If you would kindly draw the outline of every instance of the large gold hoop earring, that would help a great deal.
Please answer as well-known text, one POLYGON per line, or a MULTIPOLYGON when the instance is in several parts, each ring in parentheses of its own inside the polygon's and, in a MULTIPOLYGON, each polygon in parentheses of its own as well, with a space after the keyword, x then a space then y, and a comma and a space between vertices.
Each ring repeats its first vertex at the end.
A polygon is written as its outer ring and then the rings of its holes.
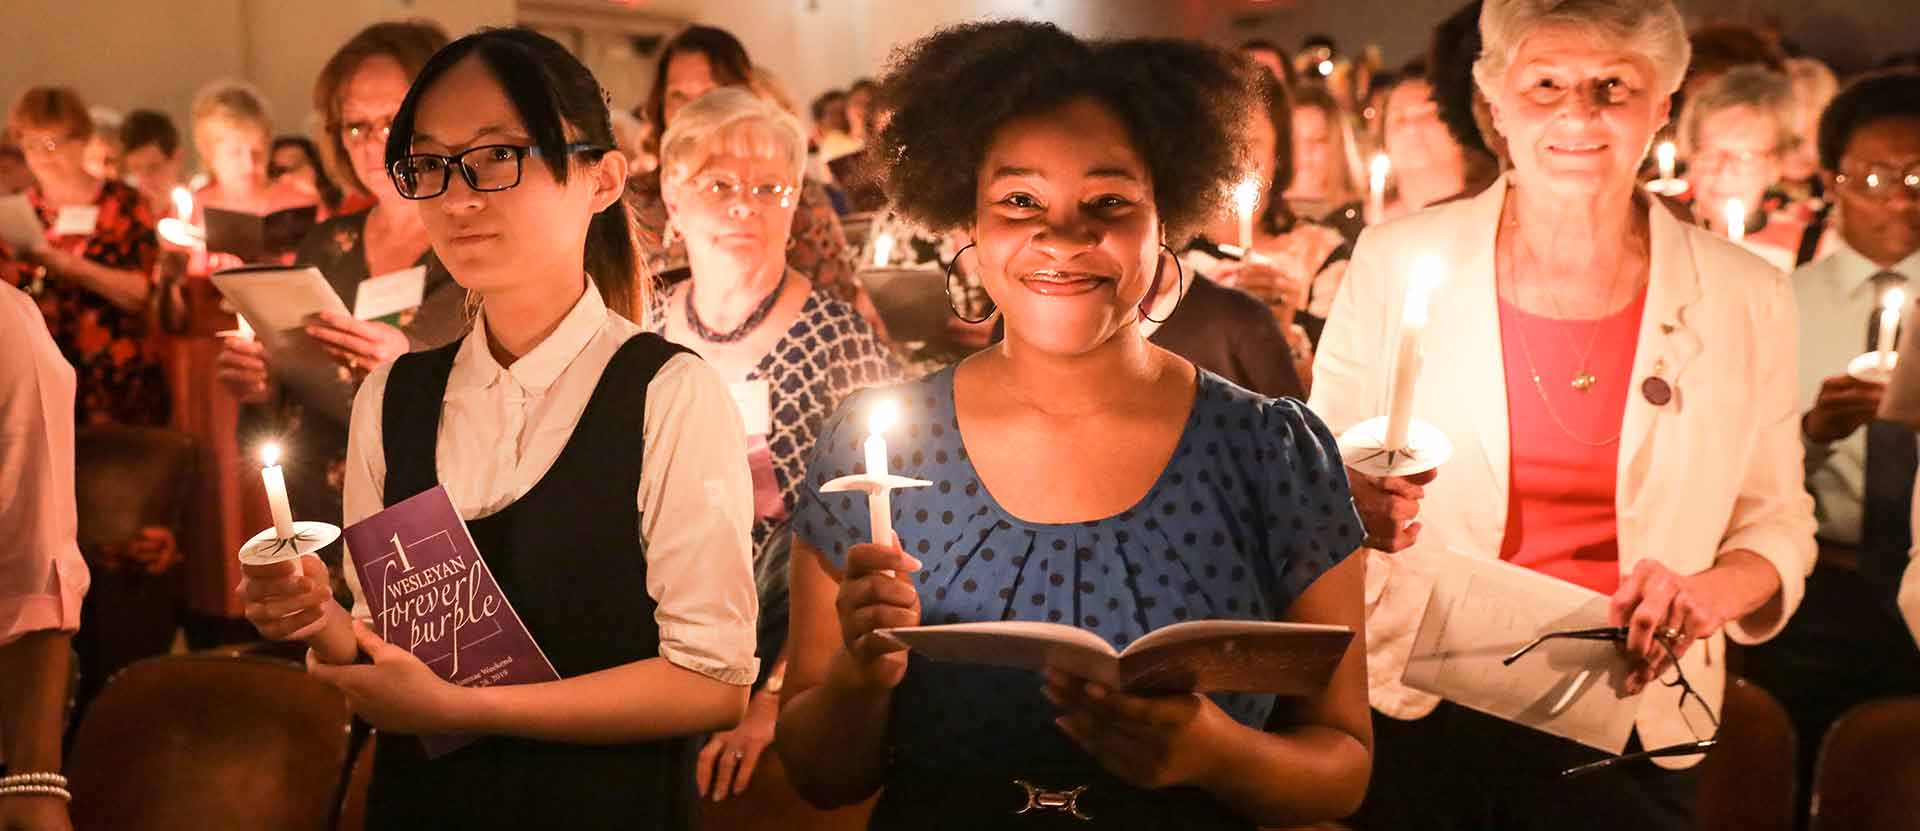
MULTIPOLYGON (((1151 318, 1148 313, 1149 307, 1158 291, 1163 268, 1159 263, 1164 261, 1165 257, 1157 257, 1157 273, 1147 297, 1142 300, 1139 309, 1143 319, 1156 324, 1164 324, 1172 315, 1171 310, 1166 318, 1158 319, 1151 318)), ((1170 256, 1176 267, 1176 307, 1179 299, 1184 296, 1184 270, 1176 253, 1164 242, 1160 247, 1166 256, 1170 256)))
POLYGON ((970 318, 963 314, 955 299, 956 294, 954 287, 955 268, 959 263, 961 255, 968 250, 975 248, 976 244, 971 242, 957 251, 945 268, 945 284, 950 310, 956 318, 971 325, 977 325, 985 322, 993 317, 997 310, 993 310, 978 318, 970 318))

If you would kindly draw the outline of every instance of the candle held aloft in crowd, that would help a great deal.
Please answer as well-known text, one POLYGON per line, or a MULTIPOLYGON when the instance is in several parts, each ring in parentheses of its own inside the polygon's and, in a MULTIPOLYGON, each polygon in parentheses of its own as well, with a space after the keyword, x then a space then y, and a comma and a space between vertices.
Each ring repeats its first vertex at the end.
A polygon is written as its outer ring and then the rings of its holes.
POLYGON ((1429 319, 1428 306, 1432 294, 1441 281, 1444 266, 1438 257, 1428 256, 1417 261, 1406 291, 1396 359, 1393 367, 1384 446, 1389 452, 1406 449, 1416 387, 1422 364, 1421 342, 1429 319))
POLYGON ((286 540, 292 538, 295 532, 285 482, 284 471, 279 463, 281 448, 277 443, 269 442, 260 447, 262 467, 261 474, 268 498, 269 507, 278 540, 286 540))

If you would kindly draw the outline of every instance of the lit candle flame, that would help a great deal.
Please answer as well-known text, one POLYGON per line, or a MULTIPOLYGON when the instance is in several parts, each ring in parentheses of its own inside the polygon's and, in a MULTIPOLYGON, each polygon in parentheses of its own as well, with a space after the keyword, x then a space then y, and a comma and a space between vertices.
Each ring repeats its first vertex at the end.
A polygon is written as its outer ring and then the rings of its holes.
POLYGON ((1883 310, 1891 312, 1898 312, 1905 303, 1905 294, 1902 288, 1896 287, 1888 290, 1883 299, 1883 310))
POLYGON ((1420 258, 1414 265, 1412 276, 1406 296, 1405 319, 1408 323, 1423 325, 1427 322, 1429 301, 1432 294, 1443 281, 1444 263, 1441 257, 1430 255, 1420 258))
POLYGON ((1389 174, 1391 167, 1391 160, 1385 152, 1377 152, 1370 161, 1370 173, 1373 179, 1383 183, 1389 174))
POLYGON ((1662 180, 1671 180, 1674 176, 1676 165, 1677 151, 1674 143, 1670 141, 1663 141, 1656 147, 1656 154, 1662 180))
POLYGON ((270 467, 278 464, 282 452, 279 443, 270 441, 261 445, 259 452, 261 461, 264 466, 270 467))
POLYGON ((1335 67, 1331 60, 1323 60, 1317 65, 1318 73, 1322 76, 1330 76, 1333 72, 1335 67))
POLYGON ((1742 199, 1734 198, 1726 202, 1723 215, 1729 240, 1739 242, 1744 239, 1747 209, 1742 199))
POLYGON ((869 429, 871 434, 878 435, 891 428, 898 420, 897 406, 890 400, 883 400, 873 407, 869 415, 869 429))
POLYGON ((183 186, 176 186, 171 192, 171 198, 175 211, 175 215, 182 220, 189 220, 193 211, 193 201, 191 192, 183 186))
POLYGON ((1242 215, 1250 215, 1257 206, 1260 196, 1260 183, 1257 177, 1251 176, 1235 186, 1234 199, 1237 207, 1242 215))

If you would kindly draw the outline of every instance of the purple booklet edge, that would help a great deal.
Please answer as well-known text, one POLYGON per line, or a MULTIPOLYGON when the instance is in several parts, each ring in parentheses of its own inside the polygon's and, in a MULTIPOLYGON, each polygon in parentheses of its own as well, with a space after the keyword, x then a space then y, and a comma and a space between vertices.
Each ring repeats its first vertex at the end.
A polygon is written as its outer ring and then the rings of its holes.
MULTIPOLYGON (((370 610, 377 619, 384 608, 384 597, 376 601, 378 593, 370 591, 369 566, 355 556, 356 540, 371 543, 365 550, 378 551, 384 540, 371 538, 366 525, 391 512, 413 513, 421 509, 416 503, 438 502, 433 511, 451 517, 467 547, 485 573, 491 592, 499 597, 508 620, 539 662, 532 674, 510 672, 499 684, 520 684, 559 680, 559 675, 519 616, 472 537, 464 519, 459 516, 443 486, 437 485, 346 527, 343 531, 348 556, 355 570, 370 610)), ((479 736, 459 735, 420 735, 420 739, 428 756, 436 758, 478 741, 479 736)), ((525 658, 520 649, 511 649, 508 653, 525 658)), ((378 631, 381 637, 393 642, 385 631, 378 631)))

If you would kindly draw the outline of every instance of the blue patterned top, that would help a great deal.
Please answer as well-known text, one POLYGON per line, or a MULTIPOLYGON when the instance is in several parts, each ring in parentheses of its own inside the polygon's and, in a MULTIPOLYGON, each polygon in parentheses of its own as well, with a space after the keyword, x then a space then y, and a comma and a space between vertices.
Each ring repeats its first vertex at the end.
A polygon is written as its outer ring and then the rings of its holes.
MULTIPOLYGON (((981 483, 958 430, 953 399, 953 368, 917 381, 853 395, 822 429, 793 520, 794 531, 842 569, 849 547, 870 537, 864 496, 820 493, 825 481, 863 469, 866 410, 880 393, 898 403, 902 421, 889 432, 892 472, 937 483, 931 487, 893 493, 894 526, 904 545, 924 566, 913 576, 927 624, 1004 620, 1061 622, 1088 629, 1121 648, 1153 629, 1191 619, 1277 619, 1312 582, 1358 548, 1363 535, 1334 440, 1324 425, 1297 400, 1264 398, 1200 370, 1193 407, 1173 456, 1147 494, 1132 508, 1102 520, 1058 524, 1030 523, 1005 512, 981 483)), ((1095 765, 1051 723, 1057 714, 1040 694, 1041 682, 1035 673, 938 663, 913 655, 905 680, 893 695, 889 733, 897 776, 902 765, 933 771, 961 766, 973 772, 1090 769, 1095 765)), ((1218 694, 1213 699, 1239 722, 1263 730, 1275 703, 1271 695, 1218 694)))

